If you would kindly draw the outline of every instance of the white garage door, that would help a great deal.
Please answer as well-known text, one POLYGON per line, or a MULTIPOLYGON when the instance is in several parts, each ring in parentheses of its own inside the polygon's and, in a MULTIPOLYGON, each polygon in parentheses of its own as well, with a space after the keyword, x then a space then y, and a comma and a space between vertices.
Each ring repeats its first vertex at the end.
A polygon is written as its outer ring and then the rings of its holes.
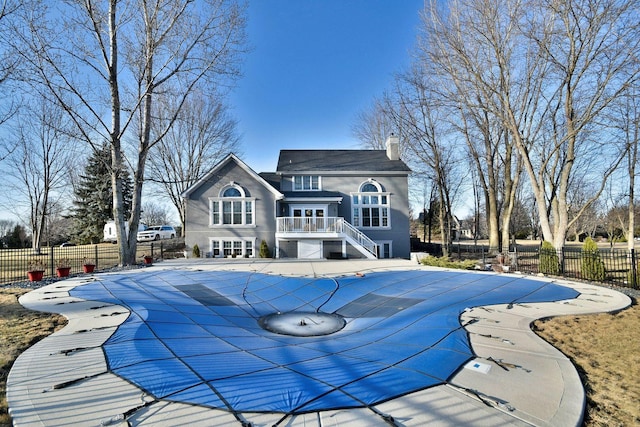
POLYGON ((298 258, 303 259, 317 259, 322 258, 322 240, 299 240, 298 243, 298 258))

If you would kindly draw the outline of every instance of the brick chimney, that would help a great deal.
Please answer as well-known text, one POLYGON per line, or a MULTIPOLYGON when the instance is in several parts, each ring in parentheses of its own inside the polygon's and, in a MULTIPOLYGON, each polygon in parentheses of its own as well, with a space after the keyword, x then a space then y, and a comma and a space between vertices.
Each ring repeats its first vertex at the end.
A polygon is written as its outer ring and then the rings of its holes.
POLYGON ((387 157, 391 160, 400 160, 399 149, 399 138, 395 134, 391 133, 391 135, 387 138, 386 143, 386 151, 387 157))

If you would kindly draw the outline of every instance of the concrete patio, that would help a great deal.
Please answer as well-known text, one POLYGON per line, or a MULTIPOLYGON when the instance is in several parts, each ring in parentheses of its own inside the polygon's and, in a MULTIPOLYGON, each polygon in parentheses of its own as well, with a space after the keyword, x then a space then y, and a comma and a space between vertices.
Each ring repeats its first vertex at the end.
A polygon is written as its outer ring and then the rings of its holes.
MULTIPOLYGON (((460 324, 465 325, 475 357, 459 369, 443 384, 406 394, 368 407, 314 411, 290 415, 257 411, 234 413, 220 409, 157 398, 110 371, 102 346, 131 314, 126 307, 75 298, 69 294, 74 288, 105 280, 114 272, 67 279, 30 292, 19 300, 24 306, 34 310, 59 313, 70 319, 68 325, 62 330, 36 344, 17 359, 8 377, 7 392, 11 415, 16 426, 77 426, 116 425, 171 426, 179 425, 206 426, 252 425, 323 426, 331 425, 368 426, 386 425, 409 426, 437 425, 446 426, 470 425, 477 426, 578 426, 582 422, 585 394, 576 370, 566 357, 531 331, 530 322, 543 317, 615 311, 627 307, 631 301, 626 295, 607 288, 557 279, 525 277, 547 283, 552 282, 579 292, 578 298, 553 302, 503 304, 469 307, 460 314, 460 324)), ((151 272, 174 271, 239 271, 291 277, 344 277, 382 272, 417 270, 435 270, 407 260, 282 261, 237 259, 229 260, 207 260, 167 260, 148 268, 127 271, 126 276, 133 281, 151 272)), ((488 277, 501 276, 494 273, 481 272, 488 277)), ((518 273, 510 273, 509 277, 519 278, 518 273)))

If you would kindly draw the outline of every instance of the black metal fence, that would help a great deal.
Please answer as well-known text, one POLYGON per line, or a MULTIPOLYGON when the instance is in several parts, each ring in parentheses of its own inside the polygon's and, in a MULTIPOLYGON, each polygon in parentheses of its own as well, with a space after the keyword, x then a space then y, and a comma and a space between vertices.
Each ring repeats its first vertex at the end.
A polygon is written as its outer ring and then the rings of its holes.
MULTIPOLYGON (((58 266, 69 266, 71 275, 85 272, 84 264, 94 264, 94 271, 103 271, 119 265, 118 245, 104 243, 103 244, 59 247, 43 247, 38 255, 31 249, 0 249, 0 285, 5 285, 10 283, 28 281, 28 270, 43 270, 43 278, 45 279, 58 276, 58 266)), ((148 244, 139 244, 137 249, 136 258, 141 264, 145 255, 150 256, 156 260, 181 256, 184 245, 160 242, 148 244)))
POLYGON ((520 248, 506 254, 505 262, 510 268, 523 273, 557 275, 569 278, 606 283, 625 287, 638 288, 639 282, 637 253, 633 250, 610 248, 605 248, 594 251, 587 251, 577 247, 564 247, 559 250, 546 251, 540 248, 520 248))
MULTIPOLYGON (((638 289, 640 285, 639 261, 635 250, 603 248, 595 252, 587 252, 578 247, 564 247, 559 250, 545 251, 537 246, 518 246, 497 256, 490 256, 486 246, 469 244, 453 244, 450 257, 460 259, 474 259, 485 265, 499 265, 509 270, 529 274, 541 273, 575 279, 599 282, 638 289)), ((118 246, 110 244, 99 244, 67 247, 44 247, 39 255, 35 255, 31 249, 0 249, 0 285, 29 280, 26 273, 35 265, 40 265, 44 271, 43 278, 56 277, 58 265, 69 265, 71 275, 84 272, 83 264, 95 264, 95 271, 102 271, 118 266, 118 246)), ((184 240, 171 241, 138 245, 136 258, 142 263, 145 254, 156 260, 183 256, 184 240)), ((435 256, 442 256, 442 245, 435 243, 420 243, 414 250, 423 251, 435 256)))
MULTIPOLYGON (((484 265, 497 265, 504 266, 506 270, 530 274, 536 274, 540 273, 574 279, 605 283, 623 287, 640 288, 640 276, 637 253, 633 250, 614 248, 602 248, 597 251, 586 251, 578 246, 574 247, 568 246, 558 250, 546 251, 538 246, 516 246, 498 256, 489 256, 487 246, 467 244, 453 244, 451 250, 451 258, 464 259, 477 259, 484 265)), ((420 250, 427 252, 435 256, 442 256, 442 249, 440 244, 421 244, 420 250)))

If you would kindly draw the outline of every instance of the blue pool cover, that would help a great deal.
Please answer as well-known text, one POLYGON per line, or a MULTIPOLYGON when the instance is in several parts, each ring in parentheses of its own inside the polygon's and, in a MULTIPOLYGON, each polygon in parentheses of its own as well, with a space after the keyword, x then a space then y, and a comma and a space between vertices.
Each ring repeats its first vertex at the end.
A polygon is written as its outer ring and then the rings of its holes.
POLYGON ((163 270, 152 272, 104 275, 98 281, 75 288, 71 293, 75 297, 120 305, 130 309, 130 316, 103 345, 109 369, 157 398, 206 406, 234 412, 276 412, 286 414, 370 406, 399 396, 443 383, 474 355, 459 316, 465 309, 482 305, 555 301, 575 298, 579 294, 575 290, 555 284, 513 276, 461 272, 416 270, 370 273, 363 277, 349 276, 330 278, 288 277, 247 272, 217 271, 163 270), (334 313, 345 317, 346 326, 338 332, 323 336, 302 337, 276 334, 260 327, 258 318, 270 314, 289 311, 334 313))

